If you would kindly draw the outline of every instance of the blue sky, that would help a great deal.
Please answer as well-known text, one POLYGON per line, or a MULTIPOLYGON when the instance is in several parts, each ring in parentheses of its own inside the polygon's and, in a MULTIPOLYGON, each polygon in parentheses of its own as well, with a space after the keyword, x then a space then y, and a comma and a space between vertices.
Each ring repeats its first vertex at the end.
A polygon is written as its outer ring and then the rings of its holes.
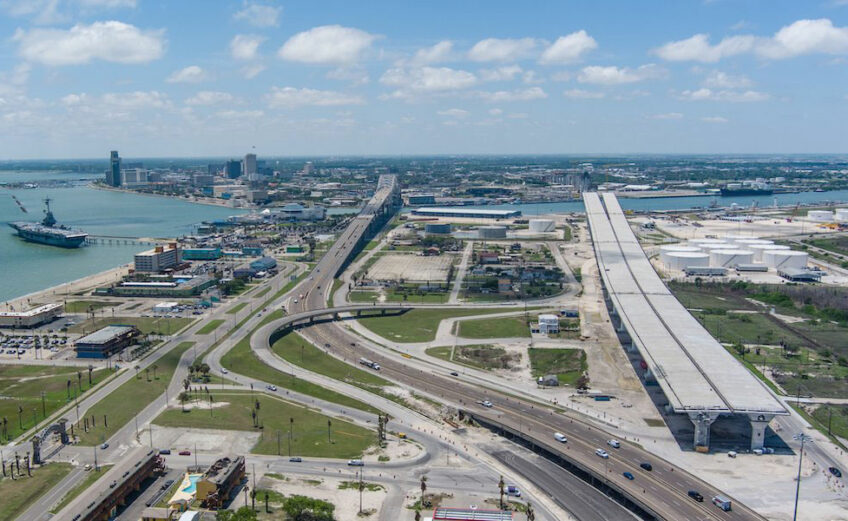
POLYGON ((102 157, 115 148, 126 157, 240 155, 254 147, 260 155, 626 153, 845 153, 848 123, 848 0, 764 1, 743 0, 591 1, 332 1, 0 0, 0 159, 102 157))

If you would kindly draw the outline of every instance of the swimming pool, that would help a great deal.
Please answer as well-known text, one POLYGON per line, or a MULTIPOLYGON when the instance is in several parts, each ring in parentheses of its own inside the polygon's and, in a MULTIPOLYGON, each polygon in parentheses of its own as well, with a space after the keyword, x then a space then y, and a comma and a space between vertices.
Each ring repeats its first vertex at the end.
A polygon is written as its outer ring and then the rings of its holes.
POLYGON ((181 491, 190 494, 194 494, 196 491, 196 482, 203 476, 200 474, 192 474, 187 476, 190 483, 187 487, 183 488, 181 491))

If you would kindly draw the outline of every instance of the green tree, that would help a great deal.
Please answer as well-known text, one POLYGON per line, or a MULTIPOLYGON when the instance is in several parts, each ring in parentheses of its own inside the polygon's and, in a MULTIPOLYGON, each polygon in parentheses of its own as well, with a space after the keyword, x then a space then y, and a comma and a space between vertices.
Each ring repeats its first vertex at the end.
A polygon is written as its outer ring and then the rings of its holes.
POLYGON ((334 505, 325 501, 304 496, 295 495, 288 498, 282 508, 292 521, 333 521, 334 505))
POLYGON ((218 521, 257 521, 257 513, 248 507, 242 507, 235 511, 227 510, 221 510, 217 512, 216 519, 218 521))

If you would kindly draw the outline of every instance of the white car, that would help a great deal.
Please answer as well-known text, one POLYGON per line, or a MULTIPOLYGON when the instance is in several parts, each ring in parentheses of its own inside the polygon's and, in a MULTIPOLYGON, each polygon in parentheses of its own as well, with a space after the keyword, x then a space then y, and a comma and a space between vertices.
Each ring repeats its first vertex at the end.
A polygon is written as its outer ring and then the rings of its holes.
POLYGON ((492 402, 488 400, 485 400, 479 403, 486 408, 490 408, 493 407, 493 403, 492 402))
POLYGON ((607 441, 607 443, 609 446, 617 449, 620 448, 620 442, 614 439, 611 439, 607 441))
POLYGON ((222 368, 221 371, 222 374, 228 374, 228 370, 226 368, 222 368))
POLYGON ((600 457, 604 459, 608 459, 609 458, 609 454, 605 450, 598 448, 600 449, 596 449, 595 454, 600 457))
POLYGON ((558 441, 562 443, 566 443, 567 441, 567 437, 563 434, 559 432, 555 432, 554 434, 554 438, 558 441))

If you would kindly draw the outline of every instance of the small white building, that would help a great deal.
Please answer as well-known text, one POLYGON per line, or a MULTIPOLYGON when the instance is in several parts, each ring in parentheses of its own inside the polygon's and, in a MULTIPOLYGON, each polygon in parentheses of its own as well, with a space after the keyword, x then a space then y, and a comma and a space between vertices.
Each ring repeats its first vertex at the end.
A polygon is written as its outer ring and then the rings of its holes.
POLYGON ((153 313, 168 313, 173 311, 178 306, 178 302, 160 302, 153 307, 153 313))
POLYGON ((551 314, 541 314, 538 318, 538 332, 544 334, 559 333, 559 319, 557 315, 551 314))

